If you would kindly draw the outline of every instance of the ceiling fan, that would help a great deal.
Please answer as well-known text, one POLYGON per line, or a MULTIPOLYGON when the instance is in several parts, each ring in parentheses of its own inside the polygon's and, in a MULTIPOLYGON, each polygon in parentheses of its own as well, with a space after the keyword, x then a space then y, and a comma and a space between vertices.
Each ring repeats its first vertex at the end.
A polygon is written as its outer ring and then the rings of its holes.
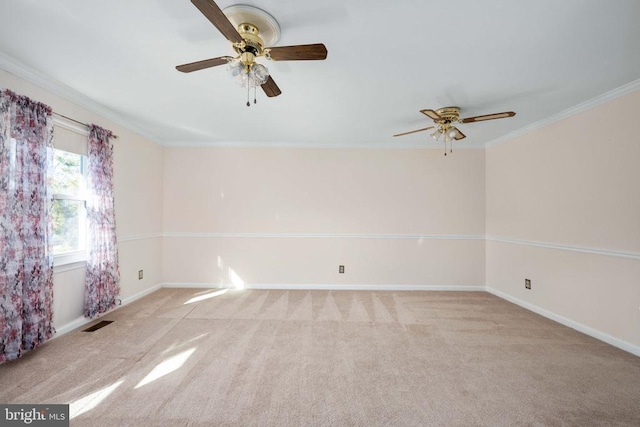
MULTIPOLYGON (((460 111, 460 107, 445 107, 437 110, 425 109, 419 111, 435 121, 435 125, 420 129, 397 134, 393 137, 401 136, 433 129, 435 129, 431 134, 432 138, 438 142, 442 136, 444 138, 445 146, 445 156, 446 154, 447 143, 452 144, 453 140, 460 140, 466 137, 458 128, 453 125, 456 123, 470 123, 498 119, 511 117, 515 116, 515 112, 502 112, 464 118, 459 117, 460 111)), ((450 152, 453 150, 450 144, 450 152)))
POLYGON ((269 73, 266 67, 256 62, 256 58, 263 57, 274 61, 297 60, 325 60, 327 55, 327 50, 323 43, 313 44, 273 47, 269 47, 278 40, 280 33, 280 27, 276 20, 266 12, 256 7, 244 5, 237 5, 231 6, 222 11, 213 0, 190 0, 200 11, 232 44, 237 56, 222 56, 176 66, 176 70, 187 73, 226 64, 230 67, 231 75, 236 78, 242 87, 247 87, 247 106, 250 106, 249 97, 250 88, 254 87, 254 103, 256 103, 255 93, 256 87, 260 86, 268 97, 274 97, 280 95, 281 91, 269 73))

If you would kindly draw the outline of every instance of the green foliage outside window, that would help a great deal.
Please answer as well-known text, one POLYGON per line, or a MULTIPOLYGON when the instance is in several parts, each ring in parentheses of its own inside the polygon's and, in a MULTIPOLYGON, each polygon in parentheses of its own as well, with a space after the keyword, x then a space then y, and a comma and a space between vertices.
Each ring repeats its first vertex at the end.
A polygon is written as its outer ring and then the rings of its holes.
POLYGON ((84 213, 83 186, 83 157, 77 154, 55 149, 54 156, 53 187, 54 199, 52 209, 53 231, 53 253, 58 254, 80 250, 84 249, 84 213))

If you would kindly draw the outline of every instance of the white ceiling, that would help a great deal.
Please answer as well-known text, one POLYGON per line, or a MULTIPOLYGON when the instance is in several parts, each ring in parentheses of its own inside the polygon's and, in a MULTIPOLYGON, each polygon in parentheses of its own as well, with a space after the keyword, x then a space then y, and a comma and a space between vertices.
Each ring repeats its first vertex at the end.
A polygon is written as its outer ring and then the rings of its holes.
POLYGON ((283 93, 272 99, 259 92, 257 105, 246 108, 246 93, 228 75, 224 66, 186 74, 175 71, 175 65, 234 53, 229 43, 189 0, 1 0, 0 5, 0 66, 44 75, 86 96, 97 110, 164 145, 365 146, 427 146, 430 142, 428 131, 393 139, 392 134, 430 126, 431 121, 418 110, 458 105, 464 117, 503 111, 516 111, 515 118, 459 125, 467 136, 464 145, 480 146, 548 119, 565 110, 640 79, 640 0, 453 0, 449 1, 305 0, 217 0, 221 8, 238 3, 261 7, 277 19, 282 30, 278 46, 324 42, 329 52, 326 61, 263 61, 283 93))

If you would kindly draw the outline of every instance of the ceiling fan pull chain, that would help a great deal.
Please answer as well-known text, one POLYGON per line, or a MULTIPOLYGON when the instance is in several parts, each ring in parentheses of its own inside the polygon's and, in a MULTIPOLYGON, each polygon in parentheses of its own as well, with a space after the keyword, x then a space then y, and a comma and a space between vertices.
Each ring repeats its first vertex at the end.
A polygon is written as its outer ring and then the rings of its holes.
POLYGON ((254 104, 257 104, 257 86, 254 86, 254 104))
POLYGON ((250 100, 249 102, 250 96, 250 86, 248 78, 247 81, 247 102, 246 104, 248 108, 250 105, 250 100))

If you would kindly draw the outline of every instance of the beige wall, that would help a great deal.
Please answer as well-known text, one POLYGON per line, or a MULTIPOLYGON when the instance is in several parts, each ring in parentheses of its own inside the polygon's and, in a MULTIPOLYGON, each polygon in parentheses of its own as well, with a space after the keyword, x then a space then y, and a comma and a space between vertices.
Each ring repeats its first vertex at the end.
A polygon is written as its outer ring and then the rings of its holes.
MULTIPOLYGON (((125 302, 161 284, 162 180, 163 154, 162 147, 47 90, 43 89, 0 69, 0 86, 49 105, 57 112, 85 123, 94 123, 111 130, 120 137, 114 141, 114 184, 117 230, 121 279, 121 297, 125 302), (138 280, 139 269, 144 269, 144 280, 138 280)), ((84 289, 84 267, 67 268, 54 268, 54 324, 58 330, 65 330, 81 321, 84 289)), ((62 144, 63 136, 70 136, 72 146, 84 138, 77 133, 55 126, 55 145, 62 144)))
POLYGON ((459 150, 452 156, 444 157, 441 150, 326 149, 169 148, 165 152, 164 177, 164 281, 170 283, 203 283, 228 284, 231 277, 239 277, 248 285, 279 285, 472 286, 484 285, 484 153, 480 150, 459 150), (338 267, 345 264, 345 274, 338 274, 338 267))
MULTIPOLYGON (((161 284, 277 286, 379 287, 396 289, 486 287, 490 291, 640 355, 640 142, 635 131, 635 112, 640 110, 640 91, 484 150, 460 150, 445 158, 439 150, 164 148, 56 95, 0 70, 0 85, 53 106, 54 110, 84 122, 95 122, 121 136, 115 143, 115 189, 123 300, 131 300, 161 284), (532 290, 524 290, 524 278, 532 279, 532 290), (143 281, 136 280, 139 268, 146 272, 143 281), (346 274, 337 274, 339 264, 346 265, 346 274)), ((84 269, 55 269, 55 321, 58 328, 74 324, 82 314, 84 269)))
POLYGON ((604 339, 613 338, 640 349, 640 228, 640 138, 637 132, 637 113, 640 109, 640 90, 514 139, 490 147, 486 150, 487 287, 507 297, 556 317, 590 328, 604 339), (524 290, 524 278, 532 279, 532 290, 524 290))

